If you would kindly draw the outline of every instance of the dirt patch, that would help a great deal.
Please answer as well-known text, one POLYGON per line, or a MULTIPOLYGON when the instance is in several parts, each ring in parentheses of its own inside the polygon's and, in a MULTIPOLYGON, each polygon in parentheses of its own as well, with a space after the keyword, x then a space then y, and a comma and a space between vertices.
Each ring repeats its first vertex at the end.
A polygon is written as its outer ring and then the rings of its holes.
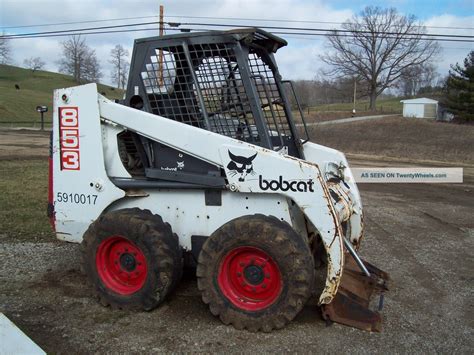
POLYGON ((336 149, 349 154, 361 154, 386 158, 401 158, 412 161, 417 160, 428 160, 442 162, 454 162, 466 164, 474 164, 474 152, 472 145, 474 134, 474 126, 439 122, 421 119, 405 118, 397 117, 330 125, 323 125, 309 128, 310 136, 313 141, 336 149))
POLYGON ((15 160, 24 158, 29 159, 46 158, 48 155, 50 131, 43 131, 45 132, 30 130, 0 130, 0 160, 15 160))

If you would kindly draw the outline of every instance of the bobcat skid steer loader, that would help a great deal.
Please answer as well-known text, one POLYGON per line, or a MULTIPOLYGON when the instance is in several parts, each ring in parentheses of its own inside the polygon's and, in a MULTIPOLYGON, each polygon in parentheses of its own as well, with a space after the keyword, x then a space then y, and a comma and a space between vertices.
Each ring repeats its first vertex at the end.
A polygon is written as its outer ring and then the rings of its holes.
POLYGON ((128 86, 123 103, 115 103, 98 94, 94 84, 56 90, 54 94, 54 127, 52 136, 50 164, 49 217, 59 239, 82 244, 84 267, 87 276, 102 304, 120 308, 151 310, 168 297, 179 282, 184 264, 194 265, 202 298, 215 316, 239 329, 271 331, 283 327, 297 315, 316 289, 316 272, 323 273, 319 302, 324 319, 372 331, 381 330, 381 314, 368 308, 372 296, 386 291, 387 274, 359 258, 357 253, 363 233, 363 212, 359 193, 345 157, 341 152, 309 142, 305 124, 290 82, 281 80, 273 54, 287 42, 258 28, 223 32, 185 33, 135 40, 128 86), (290 95, 297 110, 298 118, 294 119, 290 95))

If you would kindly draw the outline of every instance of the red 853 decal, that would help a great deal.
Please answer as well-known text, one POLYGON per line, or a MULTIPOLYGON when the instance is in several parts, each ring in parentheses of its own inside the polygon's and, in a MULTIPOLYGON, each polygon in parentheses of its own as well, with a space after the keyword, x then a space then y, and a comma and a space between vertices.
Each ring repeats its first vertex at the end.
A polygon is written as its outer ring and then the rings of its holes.
POLYGON ((61 170, 80 170, 79 134, 79 121, 78 107, 60 107, 59 110, 60 136, 61 158, 61 170))

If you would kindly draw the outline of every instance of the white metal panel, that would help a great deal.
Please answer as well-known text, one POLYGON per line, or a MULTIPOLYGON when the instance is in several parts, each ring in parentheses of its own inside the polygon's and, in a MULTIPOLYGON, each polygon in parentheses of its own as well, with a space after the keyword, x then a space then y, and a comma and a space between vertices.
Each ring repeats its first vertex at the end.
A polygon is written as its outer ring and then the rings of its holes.
POLYGON ((12 322, 2 313, 0 313, 0 355, 15 355, 19 354, 26 355, 41 355, 46 353, 26 335, 12 322))
POLYGON ((403 106, 403 117, 408 117, 423 118, 424 110, 424 106, 423 104, 413 103, 404 103, 403 106))
POLYGON ((100 215, 102 211, 114 201, 124 196, 124 192, 116 187, 109 179, 105 170, 102 143, 99 109, 97 101, 97 88, 95 83, 71 88, 54 90, 53 131, 53 187, 55 216, 57 238, 68 241, 80 242, 84 233, 91 223, 100 215), (59 108, 70 108, 77 112, 77 135, 79 148, 78 163, 77 168, 69 169, 64 164, 65 144, 70 145, 63 136, 61 140, 59 127, 60 119, 59 108))
POLYGON ((102 124, 102 135, 103 147, 104 161, 107 174, 110 177, 116 177, 131 178, 131 176, 125 168, 119 156, 118 141, 117 135, 125 130, 121 127, 108 124, 102 124))

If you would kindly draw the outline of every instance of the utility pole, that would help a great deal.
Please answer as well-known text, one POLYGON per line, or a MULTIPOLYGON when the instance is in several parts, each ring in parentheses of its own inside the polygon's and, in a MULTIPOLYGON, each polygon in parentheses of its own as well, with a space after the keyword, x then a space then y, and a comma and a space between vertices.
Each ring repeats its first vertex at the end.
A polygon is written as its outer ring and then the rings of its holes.
POLYGON ((352 116, 354 117, 356 113, 356 96, 357 84, 356 77, 354 77, 354 88, 353 105, 352 116))
MULTIPOLYGON (((161 48, 159 51, 159 66, 158 81, 159 87, 163 87, 163 52, 161 48)), ((159 12, 159 35, 160 37, 164 35, 164 9, 163 5, 160 5, 159 12)))

